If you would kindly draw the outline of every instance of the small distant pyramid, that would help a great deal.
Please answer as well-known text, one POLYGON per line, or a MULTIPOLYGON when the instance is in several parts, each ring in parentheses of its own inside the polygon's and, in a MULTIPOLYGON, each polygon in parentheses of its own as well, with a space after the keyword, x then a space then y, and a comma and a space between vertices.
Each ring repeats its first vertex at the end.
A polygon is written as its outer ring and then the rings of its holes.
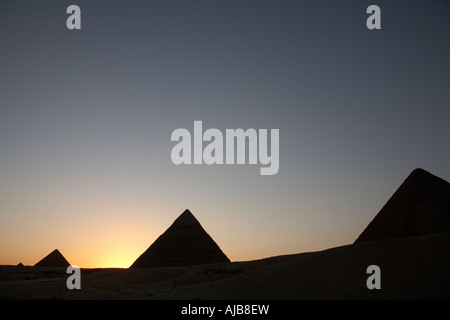
POLYGON ((44 267, 67 267, 71 265, 59 251, 60 250, 56 249, 53 251, 37 263, 36 262, 35 266, 44 267))
POLYGON ((373 241, 394 238, 416 236, 450 231, 450 184, 446 181, 422 169, 415 169, 402 184, 357 239, 354 243, 373 241))
POLYGON ((183 266, 225 262, 231 262, 200 224, 190 211, 187 208, 173 223, 130 267, 131 268, 165 267, 172 266, 183 266))

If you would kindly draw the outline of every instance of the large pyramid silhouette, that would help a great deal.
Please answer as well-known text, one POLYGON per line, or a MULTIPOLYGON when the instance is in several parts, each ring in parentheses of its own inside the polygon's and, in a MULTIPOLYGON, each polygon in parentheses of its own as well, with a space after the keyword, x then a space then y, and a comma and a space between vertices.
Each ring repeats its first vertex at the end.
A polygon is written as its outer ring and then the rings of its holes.
POLYGON ((162 235, 158 237, 156 241, 132 264, 130 268, 164 267, 171 266, 182 266, 203 264, 225 262, 231 262, 214 241, 203 228, 198 221, 189 210, 185 210, 162 235))
POLYGON ((53 251, 37 263, 36 262, 35 266, 44 267, 67 267, 71 265, 59 251, 60 250, 56 249, 53 251))
POLYGON ((354 243, 394 238, 416 236, 450 231, 450 184, 446 181, 422 169, 415 169, 402 184, 357 239, 354 243))

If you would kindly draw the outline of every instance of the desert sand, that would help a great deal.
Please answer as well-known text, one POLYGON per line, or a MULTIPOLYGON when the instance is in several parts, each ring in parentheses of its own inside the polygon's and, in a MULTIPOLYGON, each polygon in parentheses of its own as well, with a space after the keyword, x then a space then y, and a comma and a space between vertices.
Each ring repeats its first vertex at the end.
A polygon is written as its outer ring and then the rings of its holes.
POLYGON ((81 269, 81 290, 70 290, 65 286, 68 275, 63 268, 0 266, 0 299, 207 299, 335 299, 450 299, 450 233, 442 233, 430 235, 353 244, 316 252, 280 256, 254 261, 212 264, 180 267, 163 267, 132 269, 81 269), (366 285, 367 277, 366 268, 374 263, 381 268, 381 290, 369 290, 366 285))

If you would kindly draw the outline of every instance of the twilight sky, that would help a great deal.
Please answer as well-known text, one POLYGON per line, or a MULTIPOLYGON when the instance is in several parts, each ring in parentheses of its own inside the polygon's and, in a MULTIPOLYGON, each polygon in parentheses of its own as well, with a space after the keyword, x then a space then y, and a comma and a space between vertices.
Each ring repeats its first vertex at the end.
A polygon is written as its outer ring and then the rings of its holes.
POLYGON ((34 264, 57 247, 71 263, 83 267, 128 267, 188 207, 232 261, 319 250, 352 243, 414 168, 419 167, 450 181, 450 3, 446 1, 347 1, 254 0, 62 1, 8 1, 0 1, 0 264, 34 264), (260 176, 259 165, 173 165, 170 155, 175 143, 170 140, 173 130, 184 127, 192 132, 194 120, 202 120, 204 129, 280 129, 280 171, 274 176, 260 176), (66 8, 73 3, 81 7, 81 30, 66 29, 66 8), (368 30, 366 8, 372 4, 380 5, 382 30, 368 30))

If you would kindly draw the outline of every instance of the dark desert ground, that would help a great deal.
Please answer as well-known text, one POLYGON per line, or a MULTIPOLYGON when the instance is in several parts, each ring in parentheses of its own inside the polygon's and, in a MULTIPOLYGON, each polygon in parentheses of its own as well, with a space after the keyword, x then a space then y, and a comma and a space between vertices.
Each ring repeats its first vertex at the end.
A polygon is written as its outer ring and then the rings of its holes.
POLYGON ((0 266, 0 299, 7 299, 275 299, 450 299, 450 187, 449 183, 421 169, 416 169, 407 178, 354 243, 321 251, 279 256, 259 260, 240 262, 224 262, 204 264, 120 269, 81 269, 81 290, 68 290, 66 286, 66 267, 20 266, 0 266), (374 264, 381 269, 381 289, 369 290, 366 285, 367 267, 374 264))

